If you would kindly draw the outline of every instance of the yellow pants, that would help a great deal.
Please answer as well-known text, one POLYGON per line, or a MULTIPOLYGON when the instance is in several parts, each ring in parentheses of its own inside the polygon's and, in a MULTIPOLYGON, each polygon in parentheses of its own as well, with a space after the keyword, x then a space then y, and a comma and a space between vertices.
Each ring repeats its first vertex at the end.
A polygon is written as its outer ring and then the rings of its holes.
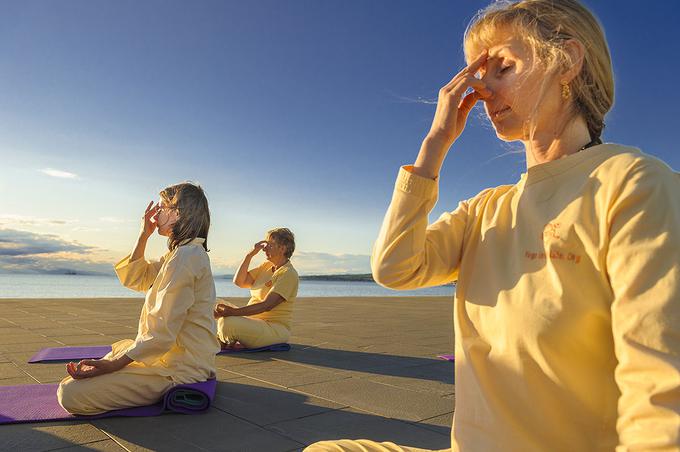
POLYGON ((163 394, 173 386, 171 378, 155 375, 145 375, 126 373, 120 371, 89 378, 75 380, 69 376, 63 379, 59 386, 57 394, 60 405, 67 411, 73 414, 92 415, 123 408, 150 405, 159 401, 163 394))
POLYGON ((219 318, 217 324, 217 335, 219 340, 224 343, 239 341, 243 345, 248 348, 255 348, 262 347, 278 343, 283 343, 287 342, 290 336, 290 330, 281 324, 266 321, 261 319, 246 317, 230 316, 219 318))
MULTIPOLYGON (((304 449, 304 452, 434 452, 429 450, 403 446, 400 446, 390 442, 376 442, 369 440, 362 439, 356 440, 345 440, 325 441, 317 442, 304 449)), ((446 449, 440 452, 450 451, 450 449, 446 449)))

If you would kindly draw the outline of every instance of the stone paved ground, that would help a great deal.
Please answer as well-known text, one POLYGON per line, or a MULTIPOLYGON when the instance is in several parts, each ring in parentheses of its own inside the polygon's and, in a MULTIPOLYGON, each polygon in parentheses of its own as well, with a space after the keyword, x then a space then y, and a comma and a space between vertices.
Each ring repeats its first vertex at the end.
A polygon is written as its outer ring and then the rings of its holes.
MULTIPOLYGON (((148 418, 115 418, 84 422, 54 422, 0 426, 0 450, 130 450, 158 450, 295 451, 316 440, 339 438, 368 438, 433 449, 448 447, 454 401, 453 364, 436 359, 436 354, 453 353, 451 299, 439 297, 415 298, 329 298, 299 299, 296 304, 291 351, 217 357, 218 385, 216 402, 206 415, 170 415, 148 418)), ((65 375, 64 364, 26 364, 27 359, 42 347, 72 345, 106 345, 121 338, 134 338, 142 299, 127 299, 51 300, 0 300, 0 386, 59 382, 65 375)))

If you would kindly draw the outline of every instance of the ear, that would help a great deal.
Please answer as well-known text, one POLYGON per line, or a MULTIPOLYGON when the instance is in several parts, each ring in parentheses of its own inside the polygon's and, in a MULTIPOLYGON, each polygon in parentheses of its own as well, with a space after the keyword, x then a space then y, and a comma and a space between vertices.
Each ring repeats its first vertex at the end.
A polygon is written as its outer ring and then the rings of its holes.
POLYGON ((568 83, 578 76, 582 67, 585 54, 585 46, 578 40, 574 39, 570 39, 564 42, 564 49, 568 56, 568 60, 562 73, 560 79, 568 83))

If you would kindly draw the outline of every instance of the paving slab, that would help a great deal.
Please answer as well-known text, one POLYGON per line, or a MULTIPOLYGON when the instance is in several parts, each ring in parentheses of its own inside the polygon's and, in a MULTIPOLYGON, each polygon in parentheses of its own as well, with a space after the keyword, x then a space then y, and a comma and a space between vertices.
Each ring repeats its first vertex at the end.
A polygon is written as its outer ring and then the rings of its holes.
MULTIPOLYGON (((455 402, 452 364, 437 359, 436 354, 452 352, 451 303, 447 298, 424 297, 420 298, 346 298, 300 299, 296 301, 291 351, 216 356, 218 386, 215 404, 206 414, 193 416, 171 414, 150 418, 112 418, 87 422, 37 423, 0 427, 0 450, 75 450, 130 451, 160 450, 179 451, 207 450, 284 452, 301 450, 309 443, 323 439, 366 438, 431 449, 448 448, 450 428, 455 402)), ((0 386, 59 382, 66 374, 63 363, 45 364, 26 364, 27 359, 42 348, 69 345, 104 345, 126 338, 134 338, 143 298, 125 299, 82 299, 0 300, 0 386)))
POLYGON ((401 445, 429 449, 441 449, 450 447, 450 439, 448 431, 444 434, 410 423, 377 416, 354 409, 335 410, 306 418, 283 422, 267 426, 267 429, 290 438, 307 445, 317 441, 337 439, 354 439, 363 438, 378 441, 390 441, 401 445))

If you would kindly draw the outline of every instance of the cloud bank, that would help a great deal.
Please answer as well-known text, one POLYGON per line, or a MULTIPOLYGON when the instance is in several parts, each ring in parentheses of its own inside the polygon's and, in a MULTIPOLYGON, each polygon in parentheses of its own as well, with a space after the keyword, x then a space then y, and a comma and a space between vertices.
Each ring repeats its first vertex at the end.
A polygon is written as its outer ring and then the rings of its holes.
POLYGON ((88 274, 112 274, 111 263, 96 256, 101 251, 97 248, 66 240, 51 234, 40 234, 24 231, 0 228, 0 272, 7 273, 36 273, 59 274, 71 273, 88 274))

